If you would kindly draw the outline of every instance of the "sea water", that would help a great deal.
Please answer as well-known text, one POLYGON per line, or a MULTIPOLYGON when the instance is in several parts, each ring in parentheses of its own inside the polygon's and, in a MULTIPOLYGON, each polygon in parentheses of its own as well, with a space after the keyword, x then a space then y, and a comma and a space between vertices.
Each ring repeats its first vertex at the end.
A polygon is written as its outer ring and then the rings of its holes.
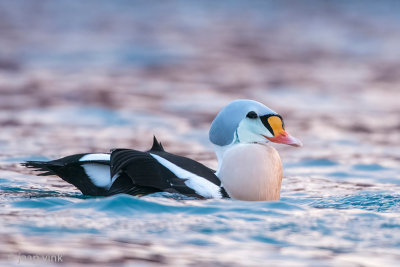
MULTIPOLYGON (((61 255, 63 262, 120 264, 139 263, 146 265, 161 263, 176 265, 186 264, 225 265, 252 265, 257 266, 267 264, 289 266, 323 266, 327 265, 350 266, 395 266, 399 259, 400 197, 397 186, 390 186, 383 184, 363 184, 347 182, 330 178, 313 178, 308 175, 284 178, 281 201, 271 202, 247 202, 228 199, 220 200, 199 200, 166 193, 158 193, 144 197, 135 197, 127 195, 118 195, 110 197, 85 197, 66 186, 59 188, 64 183, 51 179, 28 176, 17 177, 14 173, 1 173, 4 178, 0 180, 2 225, 1 229, 3 261, 6 257, 15 266, 21 261, 29 262, 29 255, 61 255)), ((327 163, 304 161, 298 165, 307 165, 311 169, 325 169, 327 163)), ((285 167, 291 171, 296 171, 296 167, 285 167)))
POLYGON ((57 264, 125 265, 266 266, 400 266, 400 201, 399 68, 400 24, 398 14, 400 8, 396 1, 304 1, 297 3, 282 1, 167 1, 157 5, 141 1, 84 1, 17 1, 0 1, 0 64, 0 265, 11 266, 57 264), (229 199, 217 200, 200 200, 174 194, 158 193, 143 197, 120 195, 108 197, 88 197, 57 177, 42 177, 18 164, 26 160, 48 160, 76 153, 103 152, 119 147, 149 150, 154 133, 168 151, 195 159, 212 168, 217 168, 217 161, 207 135, 209 125, 216 114, 224 105, 237 98, 250 98, 262 102, 282 115, 287 131, 305 143, 303 148, 275 145, 282 159, 284 172, 280 202, 248 202, 229 199))

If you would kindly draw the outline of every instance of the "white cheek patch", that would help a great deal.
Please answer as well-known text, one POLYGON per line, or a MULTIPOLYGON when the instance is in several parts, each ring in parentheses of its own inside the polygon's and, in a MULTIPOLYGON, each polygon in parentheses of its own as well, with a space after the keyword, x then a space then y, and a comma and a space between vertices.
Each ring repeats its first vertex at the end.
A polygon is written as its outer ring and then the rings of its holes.
POLYGON ((158 161, 162 165, 168 169, 178 177, 182 179, 186 179, 185 184, 192 189, 198 194, 206 198, 223 198, 220 191, 220 187, 204 178, 197 175, 188 171, 161 157, 157 155, 149 153, 150 155, 158 161))
POLYGON ((270 137, 274 136, 271 134, 269 130, 265 127, 260 118, 258 118, 253 121, 255 122, 251 122, 251 124, 249 128, 251 131, 259 135, 264 135, 270 137))
POLYGON ((87 175, 95 186, 106 188, 109 189, 117 177, 115 175, 111 180, 110 173, 110 167, 106 165, 91 163, 87 163, 89 164, 83 164, 82 166, 84 169, 87 175))
POLYGON ((110 161, 110 154, 100 153, 94 153, 92 154, 88 154, 79 159, 79 161, 110 161))
POLYGON ((266 139, 262 136, 272 137, 271 133, 266 128, 263 124, 260 118, 252 119, 245 117, 240 123, 237 129, 237 133, 239 140, 239 142, 249 143, 256 142, 266 142, 266 139))

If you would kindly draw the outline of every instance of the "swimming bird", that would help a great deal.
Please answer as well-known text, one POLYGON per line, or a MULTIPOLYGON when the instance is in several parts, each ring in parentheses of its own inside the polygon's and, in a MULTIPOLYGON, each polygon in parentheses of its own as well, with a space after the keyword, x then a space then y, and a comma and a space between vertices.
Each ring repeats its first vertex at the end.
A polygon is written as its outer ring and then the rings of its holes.
POLYGON ((282 178, 282 166, 278 151, 267 143, 272 142, 286 144, 294 146, 302 146, 301 142, 286 132, 283 120, 279 114, 257 101, 244 99, 231 102, 220 111, 212 122, 209 132, 209 139, 214 145, 218 161, 218 169, 215 171, 198 162, 188 158, 166 152, 160 142, 154 136, 152 149, 145 151, 141 151, 129 149, 115 149, 108 153, 90 153, 73 155, 50 161, 26 161, 23 165, 41 172, 40 176, 56 175, 75 186, 85 195, 100 196, 107 196, 122 193, 134 195, 144 195, 157 192, 164 192, 177 193, 200 198, 222 198, 229 197, 240 200, 259 201, 279 200, 282 178))

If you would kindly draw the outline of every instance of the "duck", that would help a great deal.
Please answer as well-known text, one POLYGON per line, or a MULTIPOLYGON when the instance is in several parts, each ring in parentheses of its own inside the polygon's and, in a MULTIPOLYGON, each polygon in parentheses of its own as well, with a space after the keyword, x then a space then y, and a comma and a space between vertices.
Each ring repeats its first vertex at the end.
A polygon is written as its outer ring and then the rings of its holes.
POLYGON ((286 132, 283 117, 263 104, 254 100, 240 99, 231 102, 218 113, 212 122, 209 132, 209 140, 213 145, 218 161, 218 169, 214 170, 192 159, 167 152, 154 135, 153 140, 153 146, 147 151, 142 151, 131 149, 113 149, 108 153, 90 153, 76 154, 49 161, 27 161, 21 164, 38 172, 39 176, 55 175, 79 189, 84 195, 95 196, 109 196, 117 194, 127 194, 135 196, 141 196, 159 192, 178 193, 186 196, 206 199, 213 198, 219 199, 226 198, 248 201, 279 201, 283 174, 281 159, 276 149, 269 142, 284 144, 297 147, 303 146, 300 141, 286 132))

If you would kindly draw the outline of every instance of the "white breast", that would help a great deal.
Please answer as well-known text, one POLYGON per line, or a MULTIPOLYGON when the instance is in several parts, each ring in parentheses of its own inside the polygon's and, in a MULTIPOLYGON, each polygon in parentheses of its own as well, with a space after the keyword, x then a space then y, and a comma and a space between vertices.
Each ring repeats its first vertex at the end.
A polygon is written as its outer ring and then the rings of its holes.
POLYGON ((218 176, 221 180, 223 185, 230 197, 241 200, 258 201, 279 200, 282 178, 282 164, 278 152, 271 146, 264 144, 235 144, 225 151, 223 155, 222 161, 219 167, 218 176))

